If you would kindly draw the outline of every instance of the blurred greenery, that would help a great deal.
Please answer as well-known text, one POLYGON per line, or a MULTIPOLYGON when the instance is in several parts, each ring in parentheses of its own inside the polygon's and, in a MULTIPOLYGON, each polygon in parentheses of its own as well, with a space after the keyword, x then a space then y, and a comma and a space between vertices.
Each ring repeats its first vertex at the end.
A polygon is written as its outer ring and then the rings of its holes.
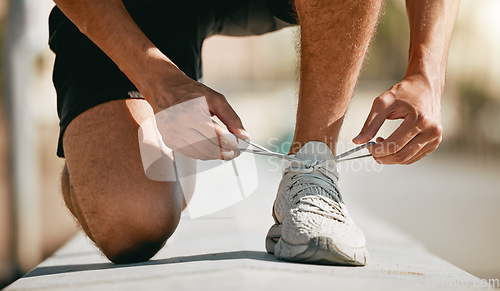
POLYGON ((361 78, 367 80, 385 80, 398 81, 402 79, 405 73, 408 55, 409 37, 409 30, 408 21, 404 5, 400 5, 395 1, 387 1, 385 9, 382 13, 377 30, 377 32, 371 45, 369 54, 364 66, 361 78))
POLYGON ((466 110, 467 110, 468 114, 472 119, 476 119, 485 105, 489 104, 488 100, 494 99, 482 87, 471 81, 460 83, 458 93, 459 91, 459 98, 461 106, 466 110))
POLYGON ((498 128, 498 121, 500 102, 493 96, 482 86, 472 81, 465 81, 458 84, 458 98, 459 102, 457 110, 460 116, 459 121, 460 134, 449 139, 450 144, 454 144, 454 146, 448 145, 452 149, 459 149, 468 153, 486 159, 490 159, 499 155, 500 151, 500 141, 498 138, 499 129, 498 128))

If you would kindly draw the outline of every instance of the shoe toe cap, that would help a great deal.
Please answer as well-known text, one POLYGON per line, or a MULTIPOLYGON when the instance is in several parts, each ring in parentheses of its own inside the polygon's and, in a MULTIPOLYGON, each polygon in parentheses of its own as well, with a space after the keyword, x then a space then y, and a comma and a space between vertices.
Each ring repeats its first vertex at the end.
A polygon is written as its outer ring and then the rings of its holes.
POLYGON ((363 248, 366 244, 366 240, 362 231, 349 219, 344 222, 342 222, 330 217, 315 213, 303 211, 292 210, 284 217, 283 221, 282 238, 289 243, 298 245, 308 243, 312 238, 325 237, 330 238, 335 245, 346 246, 352 248, 363 248))

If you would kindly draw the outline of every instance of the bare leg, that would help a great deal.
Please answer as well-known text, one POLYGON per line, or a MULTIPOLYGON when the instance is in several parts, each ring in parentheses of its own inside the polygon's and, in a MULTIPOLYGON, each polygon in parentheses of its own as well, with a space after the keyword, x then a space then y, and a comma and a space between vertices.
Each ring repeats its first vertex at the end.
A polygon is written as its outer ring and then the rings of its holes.
POLYGON ((138 127, 143 121, 153 116, 153 110, 145 100, 117 100, 102 104, 83 113, 73 120, 68 127, 63 138, 66 160, 66 165, 62 175, 62 189, 65 202, 86 233, 109 259, 118 263, 134 262, 147 260, 159 250, 178 225, 183 205, 182 193, 176 182, 163 182, 153 181, 147 178, 142 165, 138 140, 138 127))
POLYGON ((312 140, 325 142, 334 152, 343 119, 356 84, 362 64, 375 28, 383 0, 355 0, 351 1, 311 0, 295 0, 296 7, 301 30, 301 41, 300 86, 296 125, 294 141, 289 154, 294 154, 307 142, 312 140))

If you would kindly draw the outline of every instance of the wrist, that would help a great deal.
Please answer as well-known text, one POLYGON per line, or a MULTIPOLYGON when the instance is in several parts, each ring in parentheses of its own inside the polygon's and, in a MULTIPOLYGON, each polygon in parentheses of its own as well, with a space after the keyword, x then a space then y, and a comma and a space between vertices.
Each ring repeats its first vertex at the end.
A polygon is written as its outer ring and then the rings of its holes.
POLYGON ((132 82, 137 86, 144 83, 149 83, 150 80, 157 80, 160 73, 162 76, 174 74, 178 74, 180 70, 174 63, 157 48, 153 46, 140 51, 133 57, 134 62, 128 62, 126 68, 121 68, 122 70, 132 82))
POLYGON ((419 58, 416 62, 410 61, 407 68, 405 75, 404 80, 417 80, 421 82, 427 86, 431 91, 433 96, 440 98, 445 86, 445 75, 438 64, 434 64, 431 62, 427 62, 419 58))
POLYGON ((188 83, 193 81, 166 56, 158 48, 154 47, 144 52, 135 61, 130 75, 126 74, 145 99, 152 107, 155 113, 156 113, 178 103, 176 99, 176 92, 185 87, 187 82, 188 83))
POLYGON ((126 72, 122 70, 136 87, 142 95, 151 105, 156 113, 170 106, 172 101, 171 91, 167 88, 173 87, 178 80, 186 77, 184 73, 166 56, 156 47, 152 47, 138 54, 134 61, 129 64, 126 72))

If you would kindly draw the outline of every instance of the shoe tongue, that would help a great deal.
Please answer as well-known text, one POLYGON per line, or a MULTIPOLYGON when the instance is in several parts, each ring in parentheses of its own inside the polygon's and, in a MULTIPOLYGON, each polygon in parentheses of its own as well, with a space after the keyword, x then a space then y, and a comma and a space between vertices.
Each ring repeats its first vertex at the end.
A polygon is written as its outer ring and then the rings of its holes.
POLYGON ((325 143, 317 141, 308 141, 294 156, 299 159, 309 161, 320 161, 333 160, 334 158, 333 154, 329 147, 325 143))

